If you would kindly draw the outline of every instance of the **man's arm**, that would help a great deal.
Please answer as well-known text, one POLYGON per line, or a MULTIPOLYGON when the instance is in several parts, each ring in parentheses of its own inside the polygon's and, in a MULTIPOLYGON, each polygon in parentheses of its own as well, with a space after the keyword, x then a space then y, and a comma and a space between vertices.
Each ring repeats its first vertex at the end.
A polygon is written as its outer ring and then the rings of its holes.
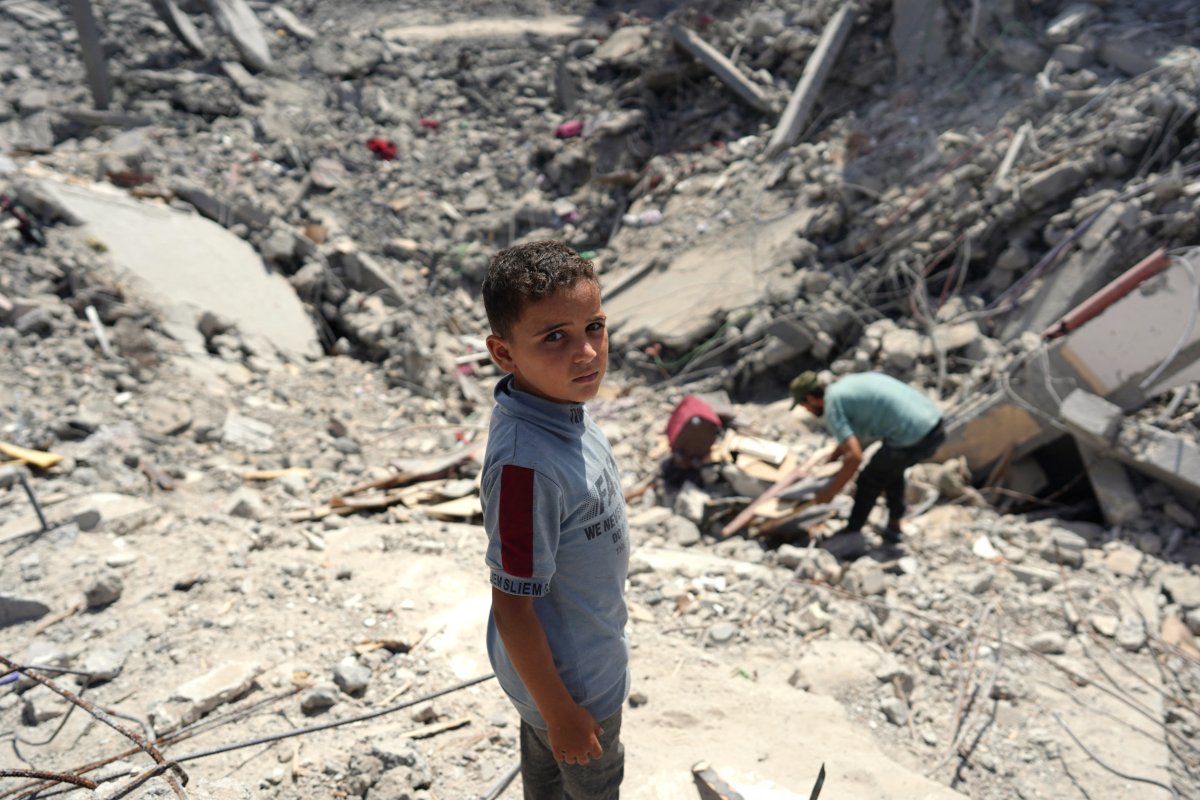
POLYGON ((814 499, 816 503, 823 504, 830 502, 849 482, 857 472, 862 462, 862 448, 856 435, 851 435, 834 450, 830 457, 829 462, 840 460, 842 467, 828 487, 817 493, 814 499))
POLYGON ((567 763, 584 765, 604 754, 598 738, 602 730, 591 715, 574 701, 567 690, 554 664, 553 657, 541 623, 534 610, 532 598, 507 594, 493 587, 492 592, 492 610, 497 630, 504 644, 506 652, 548 726, 548 734, 554 758, 567 763))

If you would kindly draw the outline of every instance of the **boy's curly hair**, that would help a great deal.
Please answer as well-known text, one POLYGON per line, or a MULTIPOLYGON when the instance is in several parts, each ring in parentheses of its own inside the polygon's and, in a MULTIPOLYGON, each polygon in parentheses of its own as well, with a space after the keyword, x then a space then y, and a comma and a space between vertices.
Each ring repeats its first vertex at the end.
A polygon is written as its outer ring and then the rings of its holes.
POLYGON ((583 279, 598 284, 593 265, 561 241, 545 240, 516 245, 502 250, 493 255, 482 288, 485 309, 493 333, 503 338, 510 338, 513 328, 527 304, 544 298, 583 279))

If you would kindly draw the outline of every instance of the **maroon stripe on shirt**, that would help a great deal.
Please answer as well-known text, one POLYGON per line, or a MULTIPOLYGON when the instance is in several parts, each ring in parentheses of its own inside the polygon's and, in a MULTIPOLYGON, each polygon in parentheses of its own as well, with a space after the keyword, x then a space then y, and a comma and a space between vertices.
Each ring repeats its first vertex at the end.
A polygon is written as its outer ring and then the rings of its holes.
POLYGON ((533 577, 533 522, 534 470, 506 464, 502 469, 500 488, 499 517, 499 530, 501 542, 501 561, 504 571, 515 577, 533 577))

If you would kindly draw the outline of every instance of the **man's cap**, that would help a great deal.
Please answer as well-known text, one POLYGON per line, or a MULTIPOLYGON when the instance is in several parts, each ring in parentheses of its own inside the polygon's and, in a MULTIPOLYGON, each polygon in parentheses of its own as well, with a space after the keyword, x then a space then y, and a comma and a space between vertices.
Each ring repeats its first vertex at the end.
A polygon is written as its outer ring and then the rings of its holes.
POLYGON ((790 386, 790 391, 793 399, 792 408, 803 403, 806 396, 814 393, 821 388, 821 382, 816 372, 812 371, 805 371, 800 374, 791 381, 790 386))

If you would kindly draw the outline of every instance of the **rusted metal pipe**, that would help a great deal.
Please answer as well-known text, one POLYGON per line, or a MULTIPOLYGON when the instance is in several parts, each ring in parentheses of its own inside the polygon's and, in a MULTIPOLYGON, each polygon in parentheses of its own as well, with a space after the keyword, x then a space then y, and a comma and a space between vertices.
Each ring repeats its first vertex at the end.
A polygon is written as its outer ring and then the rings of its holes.
POLYGON ((1159 248, 1148 256, 1070 311, 1043 332, 1043 339, 1050 340, 1058 338, 1080 327, 1101 313, 1115 302, 1128 294, 1141 283, 1166 269, 1171 262, 1164 248, 1159 248))
POLYGON ((28 472, 22 467, 15 466, 0 468, 0 488, 9 488, 15 483, 20 483, 29 499, 39 520, 43 534, 49 529, 49 525, 39 502, 29 482, 28 472))
POLYGON ((0 778, 9 777, 18 777, 31 778, 71 784, 94 790, 98 786, 95 782, 77 775, 66 773, 59 773, 40 770, 4 769, 0 771, 0 778))
MULTIPOLYGON (((159 765, 164 765, 176 775, 185 787, 189 779, 186 773, 176 762, 166 760, 156 746, 142 736, 118 723, 109 715, 89 702, 69 691, 58 686, 52 681, 35 673, 33 669, 24 667, 0 654, 0 663, 12 670, 20 671, 28 677, 48 688, 82 709, 96 719, 130 739, 159 765)), ((182 789, 177 789, 178 794, 182 789)), ((174 787, 174 781, 170 781, 174 787)))

